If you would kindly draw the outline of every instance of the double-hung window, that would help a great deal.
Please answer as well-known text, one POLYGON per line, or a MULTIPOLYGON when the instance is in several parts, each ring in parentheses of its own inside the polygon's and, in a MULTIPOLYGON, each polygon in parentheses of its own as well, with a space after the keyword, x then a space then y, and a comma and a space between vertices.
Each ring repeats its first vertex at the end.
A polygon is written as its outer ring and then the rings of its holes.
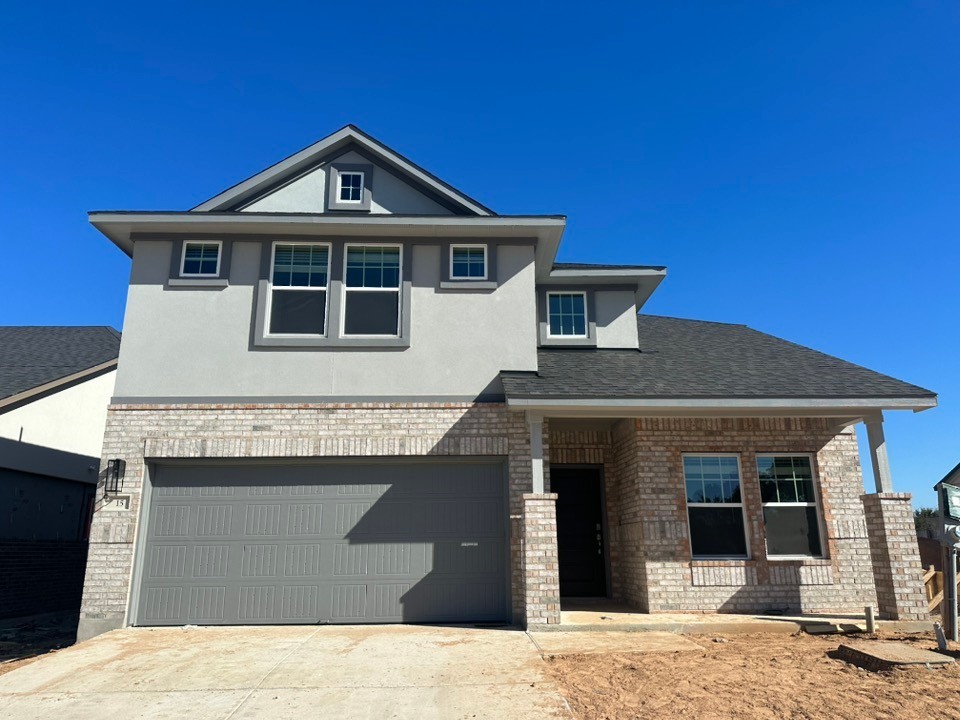
POLYGON ((485 245, 452 245, 450 255, 450 279, 455 280, 487 280, 487 249, 485 245))
POLYGON ((771 454, 757 456, 757 467, 759 479, 768 557, 823 557, 820 528, 812 461, 810 455, 794 455, 771 454))
POLYGON ((347 172, 343 171, 338 173, 338 201, 344 203, 362 203, 363 199, 364 172, 347 172))
POLYGON ((210 242, 188 242, 183 242, 183 252, 181 260, 180 275, 184 277, 217 277, 219 273, 222 245, 220 241, 210 242))
POLYGON ((400 290, 401 266, 402 255, 400 246, 358 245, 347 244, 345 250, 343 336, 361 336, 398 337, 400 332, 401 294, 400 290))
POLYGON ((587 325, 586 292, 547 292, 548 327, 548 337, 587 338, 587 325))
POLYGON ((697 558, 748 558, 741 487, 739 460, 737 455, 683 455, 683 464, 692 557, 697 558))
POLYGON ((324 336, 326 332, 327 303, 330 254, 330 246, 326 244, 276 242, 273 246, 268 327, 270 335, 303 335, 324 336))

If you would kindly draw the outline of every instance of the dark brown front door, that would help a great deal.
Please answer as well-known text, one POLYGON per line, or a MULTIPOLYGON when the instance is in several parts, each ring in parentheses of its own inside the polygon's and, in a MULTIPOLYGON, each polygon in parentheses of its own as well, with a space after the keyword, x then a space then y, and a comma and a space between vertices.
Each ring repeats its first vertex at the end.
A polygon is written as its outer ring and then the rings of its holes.
POLYGON ((560 594, 564 597, 606 597, 606 565, 603 534, 602 479, 600 470, 592 468, 566 468, 553 466, 550 472, 551 491, 558 494, 557 507, 557 523, 560 583, 560 594))

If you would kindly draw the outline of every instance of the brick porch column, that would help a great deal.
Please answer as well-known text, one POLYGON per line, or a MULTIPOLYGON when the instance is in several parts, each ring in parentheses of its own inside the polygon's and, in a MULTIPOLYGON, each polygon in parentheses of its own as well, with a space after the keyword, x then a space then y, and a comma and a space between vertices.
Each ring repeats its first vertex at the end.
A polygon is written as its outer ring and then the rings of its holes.
POLYGON ((862 496, 870 546, 879 612, 882 617, 894 620, 925 620, 929 618, 923 580, 923 571, 920 559, 910 493, 879 492, 862 496))
POLYGON ((553 493, 531 493, 523 495, 523 570, 525 582, 524 605, 524 620, 527 628, 534 629, 539 626, 560 624, 559 573, 557 538, 556 509, 557 494, 553 493))

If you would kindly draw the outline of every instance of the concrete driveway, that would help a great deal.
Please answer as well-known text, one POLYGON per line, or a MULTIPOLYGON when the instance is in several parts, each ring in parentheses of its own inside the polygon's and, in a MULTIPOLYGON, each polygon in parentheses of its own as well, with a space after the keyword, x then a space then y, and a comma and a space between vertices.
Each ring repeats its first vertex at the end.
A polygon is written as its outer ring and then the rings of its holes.
POLYGON ((396 626, 352 627, 279 626, 263 627, 128 629, 115 631, 52 654, 0 676, 0 717, 71 719, 189 718, 193 720, 315 717, 351 720, 358 718, 512 718, 572 718, 554 684, 546 681, 539 651, 526 634, 515 630, 396 626))

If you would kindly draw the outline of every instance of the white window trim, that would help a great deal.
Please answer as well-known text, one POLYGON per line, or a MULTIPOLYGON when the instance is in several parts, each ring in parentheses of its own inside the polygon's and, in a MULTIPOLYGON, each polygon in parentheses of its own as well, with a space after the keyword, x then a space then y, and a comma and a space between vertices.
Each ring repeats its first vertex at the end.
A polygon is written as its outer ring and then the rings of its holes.
POLYGON ((185 240, 182 244, 182 248, 180 268, 180 278, 219 278, 221 266, 223 246, 223 242, 216 240, 185 240), (217 245, 216 271, 213 273, 185 273, 184 270, 186 257, 186 253, 188 245, 217 245))
POLYGON ((587 293, 584 291, 548 291, 546 294, 546 305, 545 309, 546 317, 546 338, 581 339, 589 338, 589 331, 590 327, 588 302, 587 293), (580 295, 583 297, 584 309, 584 320, 585 334, 554 334, 551 332, 550 311, 550 297, 559 295, 580 295))
POLYGON ((766 543, 766 523, 763 515, 762 508, 769 506, 778 507, 809 507, 813 505, 815 509, 820 540, 821 553, 817 555, 775 555, 767 553, 767 559, 776 561, 803 560, 822 560, 827 558, 825 529, 818 485, 818 478, 814 454, 802 452, 755 452, 754 457, 754 463, 765 457, 806 457, 810 459, 811 476, 814 498, 814 502, 778 502, 774 503, 762 501, 762 492, 759 485, 760 481, 758 472, 758 489, 761 499, 761 515, 760 519, 764 524, 764 535, 766 543))
POLYGON ((330 243, 302 241, 274 241, 271 245, 271 256, 266 307, 266 320, 264 328, 264 337, 273 338, 326 338, 328 333, 328 327, 330 303, 330 290, 332 247, 330 243), (322 334, 305 333, 271 333, 270 328, 272 313, 273 290, 282 291, 294 290, 305 291, 326 291, 324 314, 324 324, 322 334), (298 246, 321 246, 327 249, 326 285, 322 287, 288 286, 274 286, 273 281, 275 265, 275 257, 276 247, 280 244, 298 246))
POLYGON ((681 481, 683 485, 683 495, 687 513, 687 526, 690 542, 690 553, 692 561, 747 561, 752 559, 751 542, 747 520, 744 492, 744 481, 740 453, 685 452, 681 454, 681 481), (700 507, 722 508, 727 507, 740 507, 742 516, 746 555, 697 555, 693 553, 691 527, 689 511, 691 507, 700 507), (683 459, 688 457, 732 457, 736 459, 741 493, 741 503, 691 503, 687 500, 686 481, 683 459))
POLYGON ((365 175, 364 171, 355 170, 337 171, 337 203, 352 204, 359 204, 363 203, 365 175), (342 193, 343 186, 342 179, 344 175, 358 175, 360 178, 360 198, 356 200, 343 200, 342 193))
POLYGON ((449 254, 449 276, 451 280, 478 281, 488 280, 489 268, 487 244, 451 244, 449 254), (454 274, 454 251, 457 249, 479 249, 483 251, 483 276, 462 276, 454 274))
POLYGON ((387 243, 346 243, 344 247, 342 269, 340 325, 339 329, 341 338, 388 339, 393 339, 402 337, 403 295, 401 291, 403 284, 403 244, 387 243), (397 329, 394 334, 345 334, 345 325, 347 297, 348 292, 396 292, 398 296, 397 329), (361 248, 394 248, 399 250, 398 286, 394 288, 386 287, 357 287, 347 288, 348 253, 351 248, 361 248))

